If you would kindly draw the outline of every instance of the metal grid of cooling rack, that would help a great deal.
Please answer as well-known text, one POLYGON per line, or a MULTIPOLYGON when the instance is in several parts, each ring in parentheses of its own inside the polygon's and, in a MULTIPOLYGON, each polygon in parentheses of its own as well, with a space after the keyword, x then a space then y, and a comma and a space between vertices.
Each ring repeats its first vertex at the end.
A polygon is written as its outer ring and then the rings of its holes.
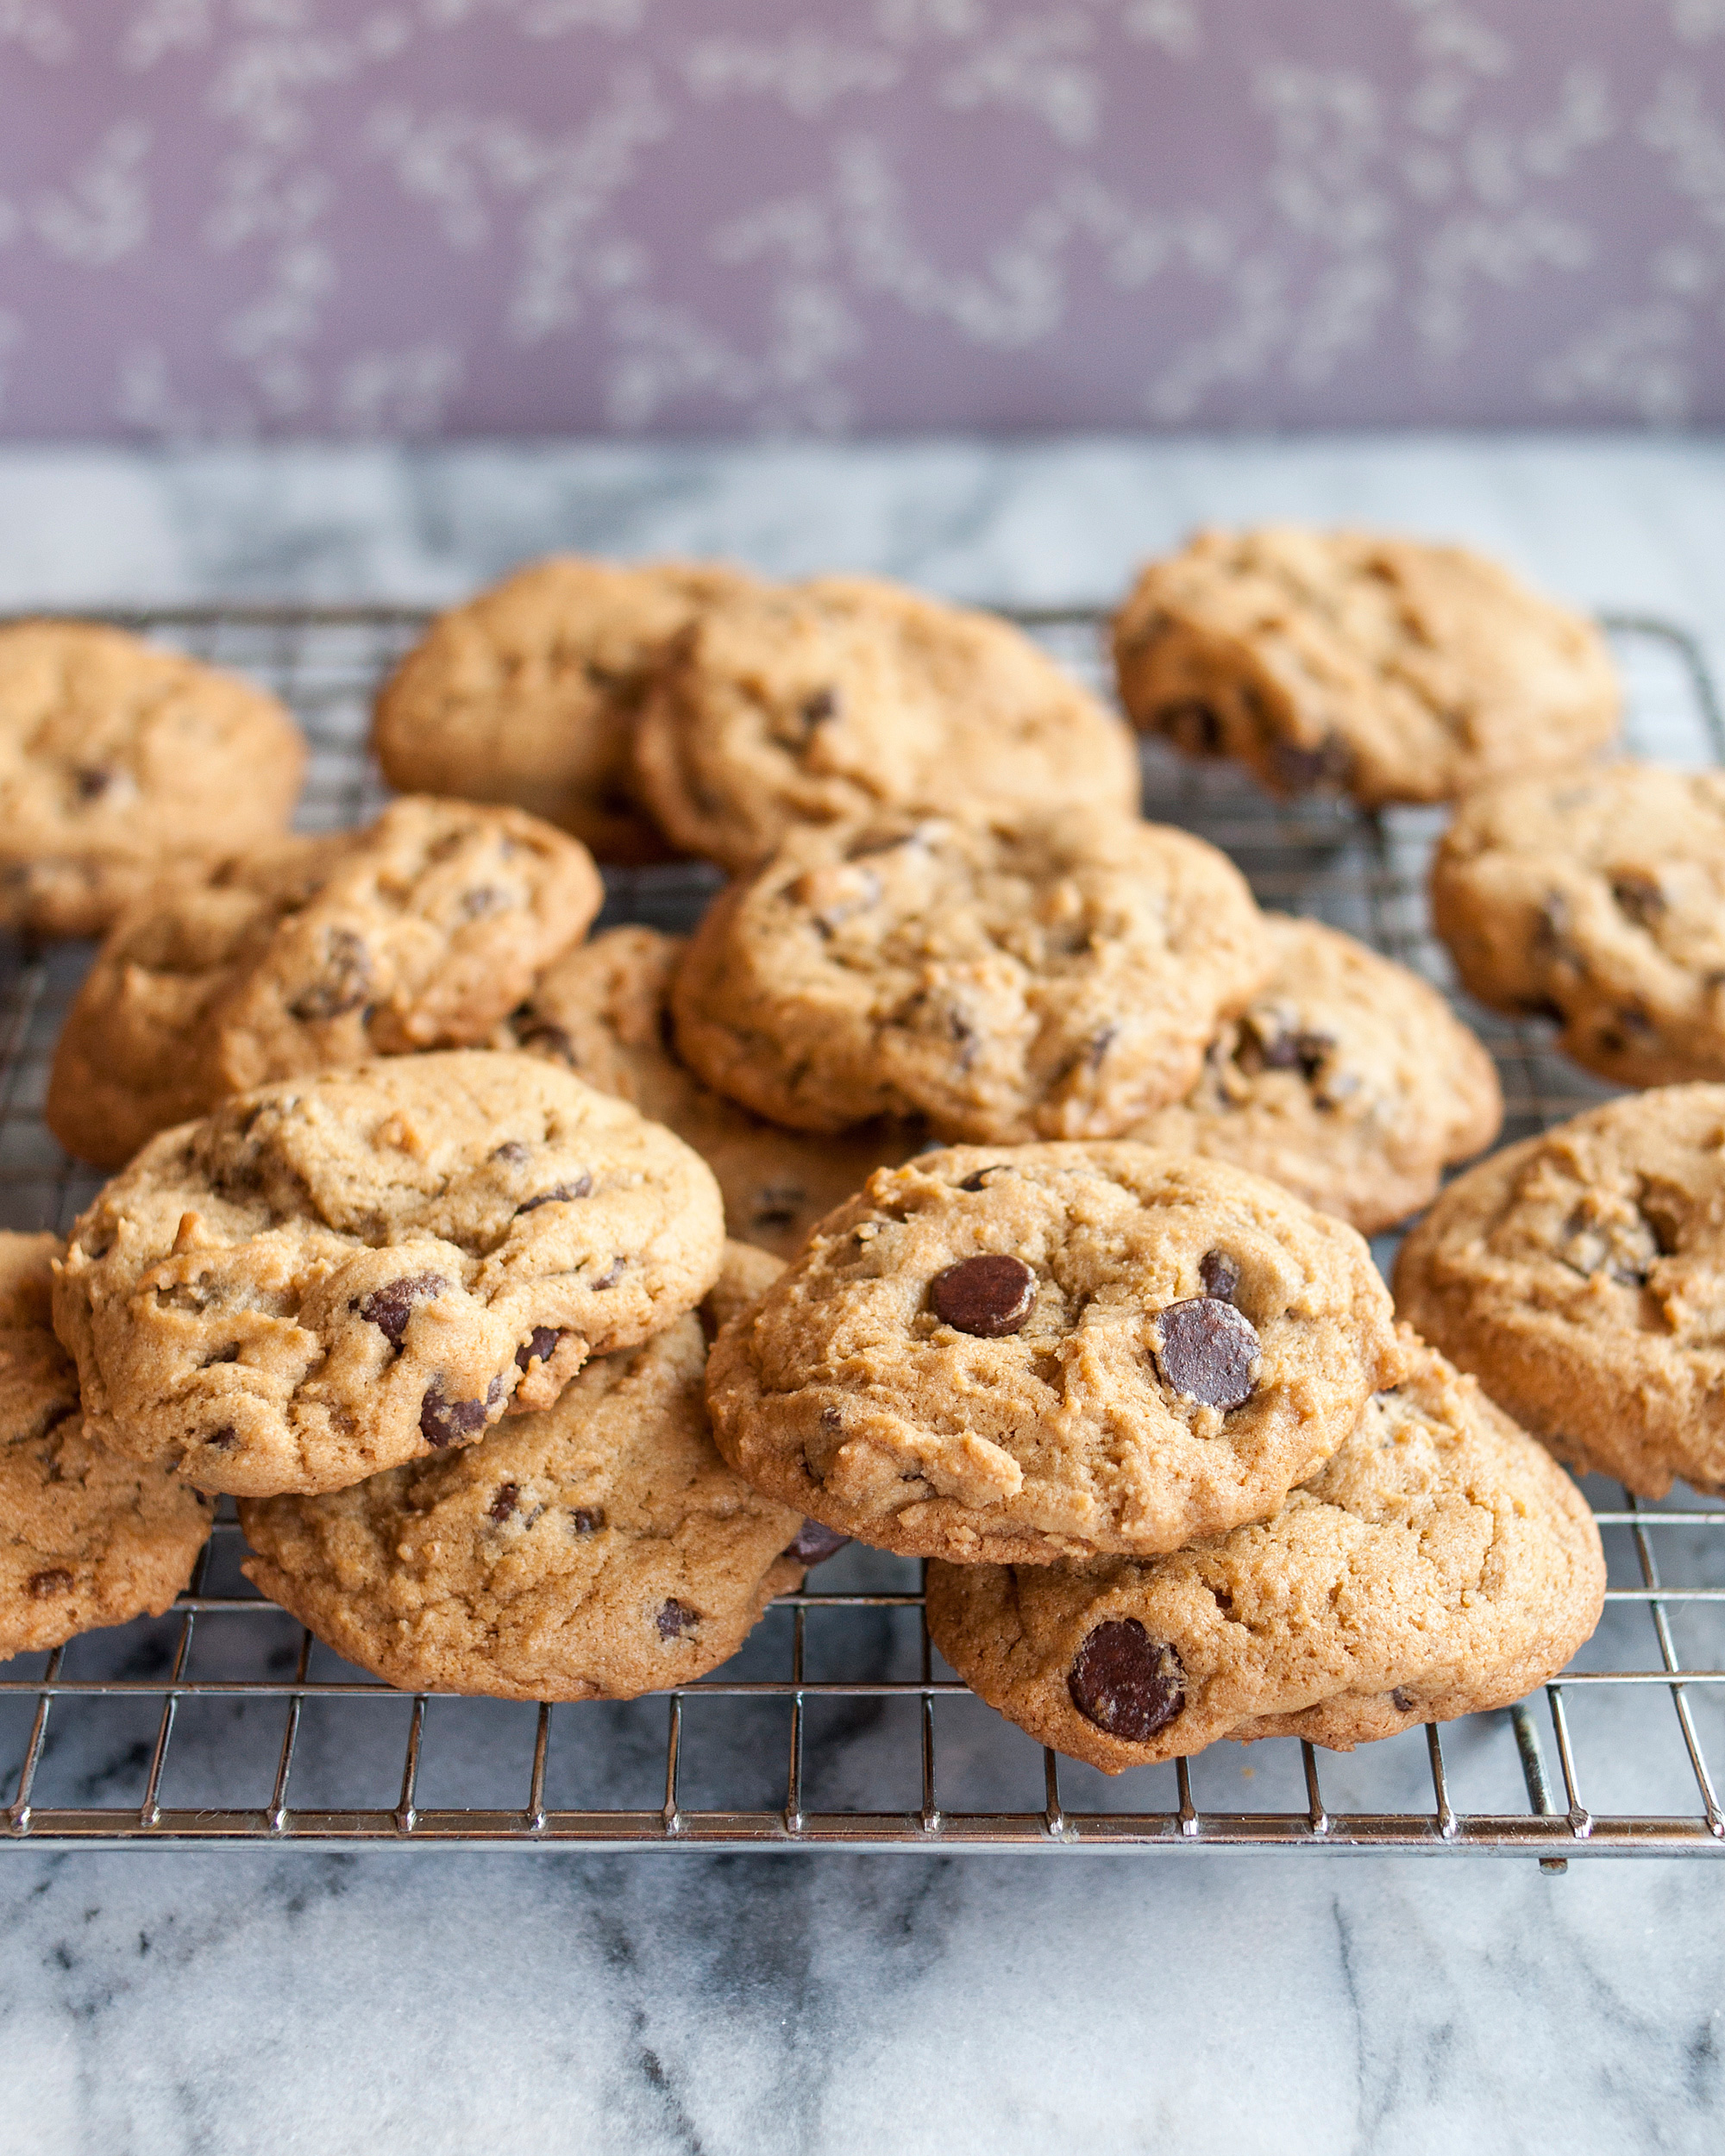
MULTIPOLYGON (((19 1846, 506 1847, 926 1850, 1231 1848, 1527 1854, 1559 1871, 1571 1854, 1725 1852, 1725 1823, 1709 1761, 1725 1754, 1725 1509, 1680 1495, 1655 1506, 1590 1482, 1610 1564, 1605 1620, 1578 1661, 1536 1700, 1339 1755, 1282 1739, 1108 1778, 1044 1750, 975 1701, 933 1653, 922 1620, 919 1567, 853 1544, 775 1607, 732 1662, 697 1684, 635 1702, 531 1707, 394 1692, 351 1669, 245 1584, 230 1506, 173 1611, 0 1666, 0 1838, 19 1846)), ((1442 815, 1416 811, 1366 818, 1339 805, 1274 805, 1232 769, 1189 766, 1152 745, 1145 748, 1146 810, 1225 846, 1268 904, 1322 917, 1452 987, 1423 906, 1424 861, 1442 815)), ((362 746, 371 690, 426 618, 407 607, 226 607, 139 611, 108 618, 254 675, 294 707, 313 745, 303 824, 318 829, 363 821, 385 796, 362 746)), ((90 956, 87 947, 0 948, 0 1225, 65 1229, 97 1186, 47 1137, 39 1112, 58 1022, 90 956)), ((1697 645, 1668 623, 1608 620, 1629 690, 1631 747, 1678 763, 1725 761, 1720 703, 1697 645)), ((1499 1062, 1511 1139, 1605 1098, 1605 1089, 1552 1053, 1544 1026, 1510 1025, 1464 1005, 1499 1062)), ((687 927, 717 883, 710 870, 685 867, 614 874, 603 919, 687 927)), ((1060 608, 1015 615, 1077 672, 1101 684, 1098 611, 1060 608)))

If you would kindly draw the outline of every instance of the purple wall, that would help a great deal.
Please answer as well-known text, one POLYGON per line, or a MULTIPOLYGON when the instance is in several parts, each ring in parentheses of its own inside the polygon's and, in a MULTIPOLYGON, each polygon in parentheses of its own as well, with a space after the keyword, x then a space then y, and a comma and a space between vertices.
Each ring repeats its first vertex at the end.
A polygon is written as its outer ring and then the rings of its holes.
POLYGON ((1010 427, 1725 421, 1725 0, 838 0, 799 8, 769 0, 0 0, 0 432, 150 437, 598 431, 681 433, 1010 427))

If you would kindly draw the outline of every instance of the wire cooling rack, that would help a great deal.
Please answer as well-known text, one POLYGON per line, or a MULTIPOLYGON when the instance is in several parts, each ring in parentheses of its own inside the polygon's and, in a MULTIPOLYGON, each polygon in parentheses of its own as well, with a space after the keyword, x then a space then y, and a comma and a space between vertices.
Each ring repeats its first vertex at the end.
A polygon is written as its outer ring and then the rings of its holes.
MULTIPOLYGON (((1542 1698, 1336 1755, 1292 1739, 1214 1745, 1195 1758, 1110 1777, 1044 1751, 973 1697, 932 1651, 922 1619, 919 1566, 853 1544, 773 1608, 733 1661, 699 1683, 637 1702, 533 1707, 394 1692, 353 1670, 247 1585, 230 1506, 174 1611, 0 1665, 0 1838, 19 1846, 570 1847, 1278 1850, 1523 1853, 1557 1871, 1571 1854, 1725 1852, 1725 1824, 1709 1761, 1725 1753, 1725 1509, 1682 1495, 1653 1506, 1596 1479, 1587 1483, 1609 1553, 1608 1606, 1596 1638, 1542 1698)), ((1363 816, 1339 804, 1275 805, 1232 768, 1194 766, 1145 746, 1147 812, 1202 833, 1233 855, 1264 902, 1343 926, 1453 991, 1444 954, 1428 936, 1422 874, 1440 812, 1363 816)), ((426 618, 403 607, 224 607, 116 613, 119 624, 254 675, 295 708, 313 746, 303 823, 319 829, 364 821, 385 797, 363 748, 370 693, 426 618)), ((55 1032, 91 954, 66 944, 39 953, 0 946, 0 1225, 66 1229, 97 1187, 47 1136, 40 1112, 55 1032)), ((1681 764, 1725 761, 1720 703, 1697 645, 1671 624, 1622 617, 1607 622, 1630 693, 1629 743, 1639 753, 1681 764)), ((1462 1001, 1502 1074, 1508 1141, 1607 1098, 1607 1091, 1552 1052, 1547 1026, 1507 1024, 1462 1001)), ((603 919, 687 928, 717 884, 710 870, 683 866, 612 874, 603 919)), ((1100 612, 1077 608, 1016 615, 1077 673, 1101 684, 1100 612)))

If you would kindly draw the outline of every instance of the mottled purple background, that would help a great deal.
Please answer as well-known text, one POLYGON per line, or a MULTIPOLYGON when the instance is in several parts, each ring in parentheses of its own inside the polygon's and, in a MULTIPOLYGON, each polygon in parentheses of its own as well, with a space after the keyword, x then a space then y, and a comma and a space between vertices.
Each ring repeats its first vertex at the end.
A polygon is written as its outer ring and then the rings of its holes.
POLYGON ((1725 420, 1725 0, 832 0, 819 9, 758 0, 0 0, 0 429, 16 436, 794 432, 925 429, 1620 422, 1725 420))

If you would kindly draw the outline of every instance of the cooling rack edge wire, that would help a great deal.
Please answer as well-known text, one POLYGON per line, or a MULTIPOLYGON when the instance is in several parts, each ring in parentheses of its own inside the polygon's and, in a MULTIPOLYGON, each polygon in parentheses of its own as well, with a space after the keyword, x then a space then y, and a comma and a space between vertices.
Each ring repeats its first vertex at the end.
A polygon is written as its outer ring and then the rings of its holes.
MULTIPOLYGON (((0 1665, 0 1839, 19 1847, 505 1848, 927 1851, 1237 1850, 1521 1855, 1558 1871, 1574 1855, 1725 1853, 1712 1761, 1725 1752, 1725 1507, 1684 1494, 1649 1505, 1596 1478, 1586 1485, 1607 1545, 1611 1576, 1602 1629, 1571 1670, 1515 1708, 1431 1727, 1342 1756, 1283 1738, 1107 1778, 1037 1746, 974 1700, 933 1653, 922 1620, 920 1568, 853 1546, 778 1603, 734 1661, 697 1684, 631 1703, 526 1707, 394 1693, 341 1663, 240 1577, 238 1525, 227 1501, 191 1585, 170 1613, 0 1665)), ((1146 746, 1146 812, 1222 843, 1267 904, 1330 919, 1455 992, 1422 905, 1424 862, 1441 814, 1272 803, 1233 770, 1195 767, 1146 746)), ((295 709, 313 749, 302 823, 326 829, 363 820, 385 797, 363 748, 370 692, 428 618, 413 606, 239 605, 110 610, 103 618, 250 674, 295 709)), ((47 1138, 40 1109, 54 1035, 90 952, 0 946, 0 1225, 65 1229, 97 1186, 47 1138)), ((1678 624, 1644 616, 1603 617, 1629 686, 1628 745, 1670 761, 1725 763, 1725 716, 1700 643, 1678 624)), ((1503 1077, 1507 1140, 1547 1125, 1607 1094, 1553 1054, 1542 1025, 1508 1024, 1462 1002, 1503 1077)), ((716 884, 710 870, 674 867, 611 874, 604 919, 687 928, 716 884)), ((1101 687, 1102 609, 1000 608, 1101 687)))

